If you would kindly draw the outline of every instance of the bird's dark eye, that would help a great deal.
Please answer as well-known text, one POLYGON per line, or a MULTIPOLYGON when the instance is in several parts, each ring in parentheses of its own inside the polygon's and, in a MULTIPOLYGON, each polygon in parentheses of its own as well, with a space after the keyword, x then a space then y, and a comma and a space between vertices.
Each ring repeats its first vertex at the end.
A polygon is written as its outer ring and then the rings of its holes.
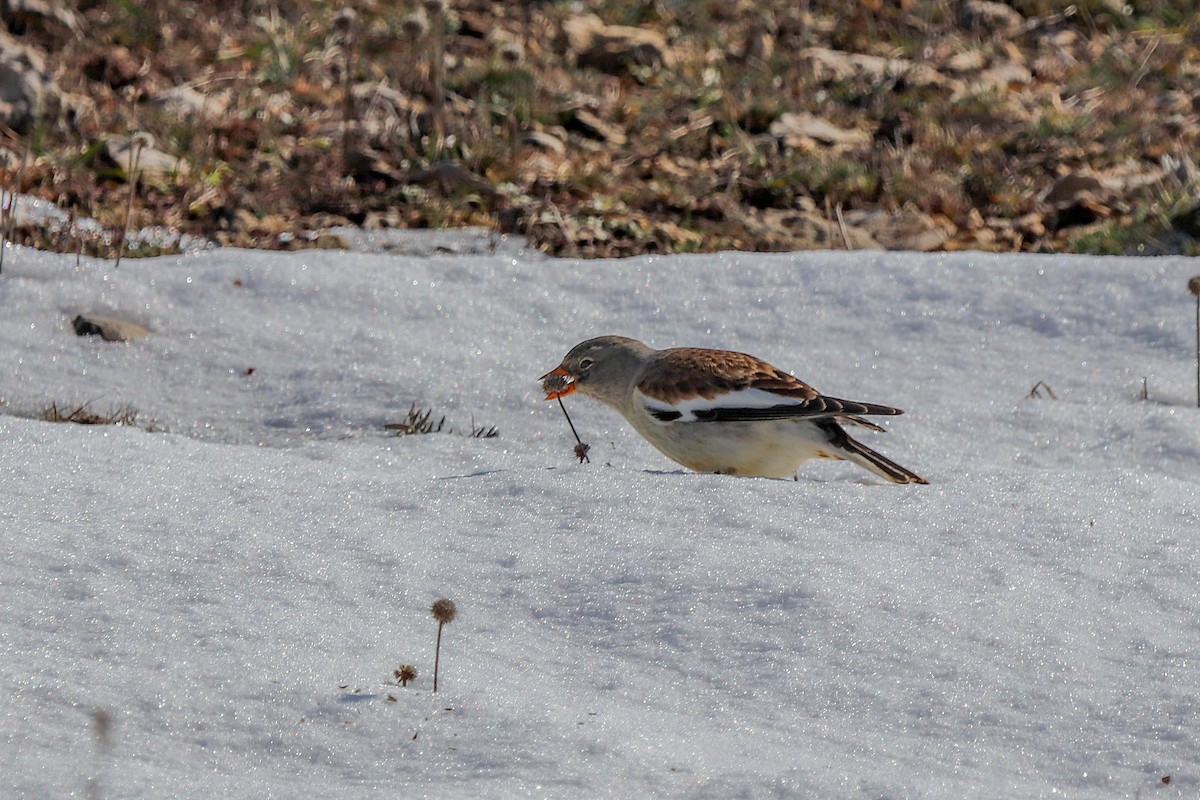
POLYGON ((583 358, 579 363, 578 368, 583 371, 589 370, 593 366, 594 360, 590 358, 583 358))

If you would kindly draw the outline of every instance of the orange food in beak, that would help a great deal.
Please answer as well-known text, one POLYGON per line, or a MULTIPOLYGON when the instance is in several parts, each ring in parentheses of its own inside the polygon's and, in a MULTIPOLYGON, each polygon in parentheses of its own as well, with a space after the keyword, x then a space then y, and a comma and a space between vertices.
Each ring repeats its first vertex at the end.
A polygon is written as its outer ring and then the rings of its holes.
POLYGON ((560 366, 541 377, 542 388, 546 393, 546 400, 559 399, 568 395, 575 391, 575 378, 564 367, 560 366))

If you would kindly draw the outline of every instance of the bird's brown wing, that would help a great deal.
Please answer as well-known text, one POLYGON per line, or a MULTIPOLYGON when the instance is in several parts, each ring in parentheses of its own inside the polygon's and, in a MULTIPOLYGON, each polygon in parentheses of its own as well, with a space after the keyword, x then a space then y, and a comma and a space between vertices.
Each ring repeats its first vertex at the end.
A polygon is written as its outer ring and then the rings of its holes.
POLYGON ((660 421, 676 421, 725 422, 868 414, 895 415, 903 412, 888 406, 844 400, 822 395, 806 383, 753 356, 739 352, 693 348, 677 348, 662 352, 636 388, 644 396, 648 411, 660 421))

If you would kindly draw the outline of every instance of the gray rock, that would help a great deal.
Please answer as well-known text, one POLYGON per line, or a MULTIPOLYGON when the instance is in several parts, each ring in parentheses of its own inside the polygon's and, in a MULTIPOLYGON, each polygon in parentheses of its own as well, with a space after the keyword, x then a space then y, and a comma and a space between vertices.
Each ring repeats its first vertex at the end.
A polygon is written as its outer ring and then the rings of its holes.
POLYGON ((808 113, 800 113, 786 112, 770 125, 769 132, 784 142, 790 148, 804 148, 808 142, 815 142, 826 145, 864 145, 870 142, 872 136, 864 131, 840 128, 825 120, 808 113))
POLYGON ((72 321, 73 328, 78 336, 89 336, 100 335, 105 341, 116 342, 124 342, 143 337, 150 333, 147 329, 135 323, 117 318, 92 314, 79 314, 72 321))
POLYGON ((1057 231, 1067 228, 1089 224, 1112 215, 1116 199, 1113 189, 1098 177, 1086 174, 1070 173, 1060 177, 1041 199, 1047 210, 1047 219, 1052 230, 1057 231))
MULTIPOLYGON (((363 132, 373 141, 385 137, 391 132, 399 132, 405 135, 420 135, 422 108, 413 102, 410 96, 380 81, 365 81, 354 84, 351 90, 358 120, 363 132)), ((432 121, 428 120, 424 123, 431 131, 432 121)))
POLYGON ((568 45, 580 66, 589 66, 610 74, 618 74, 629 72, 631 68, 644 67, 656 70, 670 66, 673 60, 670 49, 661 34, 649 29, 628 26, 606 25, 594 14, 586 14, 569 19, 563 25, 568 41, 568 45))
POLYGON ((978 85, 989 87, 1001 92, 1014 88, 1023 88, 1033 83, 1033 76, 1031 70, 1025 66, 1013 61, 1007 61, 981 71, 976 79, 978 85))
POLYGON ((955 73, 973 72, 981 70, 987 65, 987 58, 984 51, 977 49, 954 52, 945 62, 944 68, 955 73))
POLYGON ((560 156, 565 154, 566 146, 563 140, 556 136, 545 131, 533 130, 523 134, 522 139, 525 143, 529 144, 545 152, 560 156))
POLYGON ((904 58, 890 58, 859 53, 852 53, 820 47, 809 47, 801 50, 798 55, 801 61, 810 65, 820 80, 842 80, 855 77, 886 78, 904 78, 911 86, 951 86, 951 81, 933 67, 904 58))
POLYGON ((0 122, 20 134, 27 133, 32 127, 38 115, 46 106, 50 95, 59 91, 46 67, 43 55, 35 49, 23 45, 7 33, 0 30, 0 122))
POLYGON ((187 163, 181 159, 156 149, 153 137, 144 133, 138 133, 131 137, 113 136, 105 141, 102 155, 109 164, 121 170, 123 174, 128 172, 132 163, 134 172, 155 176, 166 176, 185 173, 189 170, 187 163))
POLYGON ((570 117, 565 121, 565 125, 568 129, 577 131, 590 139, 601 141, 613 146, 623 146, 628 139, 620 127, 603 119, 595 114, 581 107, 570 112, 570 117))
POLYGON ((317 249, 336 250, 348 250, 352 249, 352 244, 348 236, 338 232, 326 230, 318 233, 312 238, 313 247, 317 249))
POLYGON ((148 68, 148 58, 143 54, 136 54, 129 47, 115 46, 96 53, 83 64, 83 74, 91 80, 104 83, 115 90, 136 84, 144 76, 144 70, 148 68))
POLYGON ((1022 29, 1025 19, 1018 11, 1006 4, 989 0, 965 0, 960 7, 960 21, 967 31, 984 32, 1004 36, 1012 36, 1022 29))
POLYGON ((830 220, 811 212, 786 209, 767 209, 762 212, 746 216, 743 221, 760 235, 766 237, 774 249, 784 250, 831 249, 870 250, 881 250, 885 249, 870 234, 863 230, 836 220, 830 220))
POLYGON ((166 113, 182 121, 193 119, 212 119, 219 118, 227 108, 229 99, 226 93, 210 94, 201 93, 191 86, 184 84, 156 93, 150 99, 150 103, 159 107, 166 113))
POLYGON ((1074 173, 1069 173, 1058 178, 1042 199, 1043 203, 1052 207, 1060 207, 1078 202, 1086 195, 1100 197, 1106 194, 1107 190, 1103 182, 1097 177, 1090 175, 1074 173))
POLYGON ((77 35, 81 33, 78 19, 74 12, 61 4, 44 0, 0 0, 0 15, 14 31, 13 23, 26 28, 35 27, 44 27, 46 22, 58 23, 77 35))
POLYGON ((888 250, 899 251, 930 252, 941 250, 949 237, 948 232, 928 215, 916 210, 905 210, 895 213, 890 213, 880 210, 866 211, 852 211, 845 214, 845 221, 849 224, 860 228, 872 236, 881 245, 888 250))

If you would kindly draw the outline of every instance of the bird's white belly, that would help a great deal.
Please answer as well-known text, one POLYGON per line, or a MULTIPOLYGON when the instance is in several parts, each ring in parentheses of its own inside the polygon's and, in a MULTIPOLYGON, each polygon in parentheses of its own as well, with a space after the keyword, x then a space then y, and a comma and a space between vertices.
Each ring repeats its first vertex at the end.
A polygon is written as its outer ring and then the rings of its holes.
POLYGON ((631 424, 654 446, 671 459, 696 472, 716 472, 736 475, 793 478, 800 464, 810 459, 835 457, 824 433, 809 420, 777 420, 753 422, 702 422, 676 423, 636 422, 631 419, 631 424))

